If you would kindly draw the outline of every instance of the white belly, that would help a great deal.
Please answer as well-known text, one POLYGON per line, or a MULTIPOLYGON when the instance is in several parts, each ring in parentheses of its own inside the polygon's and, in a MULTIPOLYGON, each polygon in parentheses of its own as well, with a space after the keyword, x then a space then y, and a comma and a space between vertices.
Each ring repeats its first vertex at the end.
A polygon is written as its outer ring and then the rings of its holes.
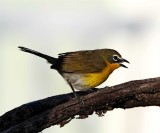
POLYGON ((65 73, 62 75, 67 82, 71 83, 74 89, 81 90, 87 90, 88 88, 89 87, 85 86, 85 81, 84 83, 82 76, 83 78, 82 74, 77 74, 69 73, 65 73))

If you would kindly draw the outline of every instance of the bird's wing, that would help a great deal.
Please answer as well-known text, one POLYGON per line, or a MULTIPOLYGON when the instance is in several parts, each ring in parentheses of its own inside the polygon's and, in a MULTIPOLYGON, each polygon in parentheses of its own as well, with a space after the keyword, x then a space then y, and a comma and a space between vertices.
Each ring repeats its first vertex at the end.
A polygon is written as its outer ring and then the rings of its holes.
POLYGON ((79 73, 89 73, 98 72, 102 70, 106 67, 106 64, 104 60, 100 54, 98 50, 91 50, 89 51, 82 51, 74 52, 59 54, 59 58, 58 59, 60 63, 60 67, 61 66, 59 70, 61 72, 73 73, 71 72, 79 73))

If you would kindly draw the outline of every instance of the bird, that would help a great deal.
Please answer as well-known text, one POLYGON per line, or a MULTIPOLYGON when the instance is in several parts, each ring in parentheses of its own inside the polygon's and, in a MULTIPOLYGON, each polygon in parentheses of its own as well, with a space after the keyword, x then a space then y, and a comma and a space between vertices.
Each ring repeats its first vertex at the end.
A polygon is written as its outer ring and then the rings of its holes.
POLYGON ((50 68, 53 69, 57 70, 60 75, 65 79, 71 88, 76 98, 77 96, 75 89, 78 90, 84 91, 95 88, 96 87, 101 84, 108 79, 109 76, 112 72, 120 67, 129 68, 123 64, 124 62, 129 63, 129 61, 121 57, 120 53, 113 49, 104 49, 86 50, 76 51, 72 52, 60 53, 57 58, 47 55, 42 53, 22 46, 18 46, 18 47, 21 51, 29 53, 40 57, 47 60, 47 62, 51 64, 50 68))

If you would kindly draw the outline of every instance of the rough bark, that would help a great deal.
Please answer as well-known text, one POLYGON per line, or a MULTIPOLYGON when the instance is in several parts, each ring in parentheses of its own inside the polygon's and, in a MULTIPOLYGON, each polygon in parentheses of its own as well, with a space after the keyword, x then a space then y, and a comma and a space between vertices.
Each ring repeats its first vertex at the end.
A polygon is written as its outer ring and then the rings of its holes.
POLYGON ((10 111, 6 113, 0 117, 0 132, 5 133, 17 133, 21 132, 26 133, 34 133, 39 132, 46 128, 51 127, 49 126, 60 124, 58 125, 63 126, 72 120, 76 116, 81 119, 87 118, 88 116, 93 114, 94 112, 100 116, 101 116, 108 111, 117 108, 130 108, 144 106, 160 106, 160 77, 156 78, 132 81, 110 87, 106 87, 102 89, 96 90, 92 90, 84 92, 77 92, 81 99, 83 99, 84 105, 77 99, 75 99, 72 93, 61 95, 51 97, 23 105, 10 111))

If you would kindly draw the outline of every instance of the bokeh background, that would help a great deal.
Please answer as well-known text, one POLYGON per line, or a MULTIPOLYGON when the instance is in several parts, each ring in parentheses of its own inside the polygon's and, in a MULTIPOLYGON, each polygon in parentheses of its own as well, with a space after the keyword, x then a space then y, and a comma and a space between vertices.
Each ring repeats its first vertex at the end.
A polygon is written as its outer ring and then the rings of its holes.
MULTIPOLYGON (((113 73, 106 82, 99 87, 110 86, 136 79, 142 79, 160 76, 160 1, 156 0, 0 0, 0 115, 12 109, 25 103, 55 95, 71 92, 71 90, 62 78, 56 71, 49 69, 49 65, 46 61, 35 56, 24 53, 18 50, 17 46, 23 46, 31 48, 56 57, 58 53, 70 51, 105 48, 113 48, 120 52, 122 56, 130 61, 129 69, 120 68, 113 73)), ((62 128, 55 126, 44 130, 43 133, 76 133, 88 132, 97 133, 97 132, 104 133, 160 133, 160 107, 149 107, 143 108, 128 109, 115 109, 106 113, 104 117, 100 118, 94 114, 87 119, 83 120, 74 120, 62 128)))

